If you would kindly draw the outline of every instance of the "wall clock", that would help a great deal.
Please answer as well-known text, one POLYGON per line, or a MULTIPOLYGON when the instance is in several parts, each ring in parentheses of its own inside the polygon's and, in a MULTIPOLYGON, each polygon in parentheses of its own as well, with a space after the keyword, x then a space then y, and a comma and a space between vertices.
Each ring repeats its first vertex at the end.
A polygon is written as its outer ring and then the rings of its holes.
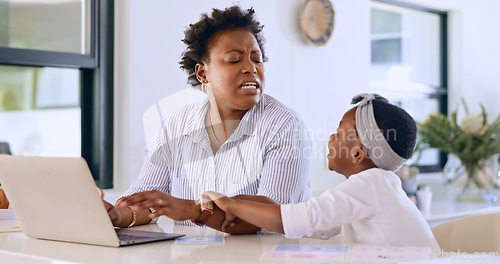
POLYGON ((316 46, 324 45, 330 39, 334 26, 334 10, 330 0, 304 0, 299 12, 299 25, 301 33, 305 40, 309 43, 316 46))

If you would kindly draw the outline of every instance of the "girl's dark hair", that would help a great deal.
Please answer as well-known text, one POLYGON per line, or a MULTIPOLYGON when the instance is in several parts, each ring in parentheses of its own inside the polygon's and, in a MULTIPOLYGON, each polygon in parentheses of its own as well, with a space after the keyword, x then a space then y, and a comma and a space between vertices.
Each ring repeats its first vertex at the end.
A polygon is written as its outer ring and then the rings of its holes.
POLYGON ((263 49, 264 39, 261 33, 263 26, 254 17, 255 12, 253 8, 244 11, 238 6, 232 6, 222 10, 214 8, 210 18, 206 13, 202 14, 200 20, 194 24, 190 24, 188 28, 184 31, 186 37, 182 40, 187 46, 186 50, 182 53, 182 58, 180 62, 180 67, 188 73, 188 83, 193 86, 201 84, 196 78, 195 67, 197 63, 208 62, 208 58, 209 42, 213 36, 223 31, 238 28, 244 29, 253 34, 261 50, 263 60, 268 61, 263 49))
POLYGON ((386 101, 376 99, 372 101, 373 105, 375 119, 379 128, 392 149, 400 156, 406 159, 410 158, 414 150, 417 134, 417 128, 414 120, 406 111, 399 107, 391 104, 386 101))

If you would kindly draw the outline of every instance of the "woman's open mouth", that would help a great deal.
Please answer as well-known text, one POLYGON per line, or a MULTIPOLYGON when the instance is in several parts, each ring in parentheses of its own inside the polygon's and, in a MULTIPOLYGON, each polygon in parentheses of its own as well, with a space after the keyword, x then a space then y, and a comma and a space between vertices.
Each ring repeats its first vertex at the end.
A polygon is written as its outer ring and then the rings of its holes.
POLYGON ((248 95, 257 95, 261 93, 260 88, 260 84, 256 81, 252 81, 248 80, 250 81, 245 81, 238 87, 240 92, 243 94, 248 95))
POLYGON ((244 89, 256 89, 258 88, 258 84, 255 82, 247 82, 243 83, 243 84, 239 86, 239 88, 244 89))

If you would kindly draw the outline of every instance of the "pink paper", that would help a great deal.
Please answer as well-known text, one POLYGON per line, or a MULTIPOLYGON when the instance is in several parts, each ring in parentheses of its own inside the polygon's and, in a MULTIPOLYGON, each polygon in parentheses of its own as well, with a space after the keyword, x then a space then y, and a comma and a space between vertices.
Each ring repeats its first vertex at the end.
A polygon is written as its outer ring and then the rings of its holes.
POLYGON ((340 261, 344 259, 344 253, 318 253, 296 252, 266 252, 261 256, 261 260, 273 260, 277 261, 292 260, 297 260, 318 261, 340 261))

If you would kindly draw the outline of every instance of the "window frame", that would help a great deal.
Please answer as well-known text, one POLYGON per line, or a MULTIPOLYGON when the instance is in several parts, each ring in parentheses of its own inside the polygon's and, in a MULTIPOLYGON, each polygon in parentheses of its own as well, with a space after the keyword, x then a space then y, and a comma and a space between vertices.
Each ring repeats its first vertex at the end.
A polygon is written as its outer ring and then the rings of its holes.
POLYGON ((97 185, 103 189, 113 188, 113 135, 114 81, 113 77, 114 67, 114 0, 90 0, 91 7, 90 24, 91 29, 90 54, 83 54, 0 47, 0 65, 35 67, 73 68, 80 70, 81 139, 81 155, 87 162, 97 185))
MULTIPOLYGON (((441 82, 439 88, 433 93, 428 94, 429 98, 434 98, 438 100, 439 104, 439 111, 445 115, 448 115, 448 12, 422 6, 415 4, 397 1, 398 0, 372 0, 372 2, 377 2, 411 9, 435 14, 439 16, 440 30, 441 34, 440 35, 440 72, 441 82)), ((444 152, 439 152, 438 162, 436 164, 423 166, 418 166, 420 171, 424 173, 431 172, 441 172, 447 161, 448 155, 444 152)))

